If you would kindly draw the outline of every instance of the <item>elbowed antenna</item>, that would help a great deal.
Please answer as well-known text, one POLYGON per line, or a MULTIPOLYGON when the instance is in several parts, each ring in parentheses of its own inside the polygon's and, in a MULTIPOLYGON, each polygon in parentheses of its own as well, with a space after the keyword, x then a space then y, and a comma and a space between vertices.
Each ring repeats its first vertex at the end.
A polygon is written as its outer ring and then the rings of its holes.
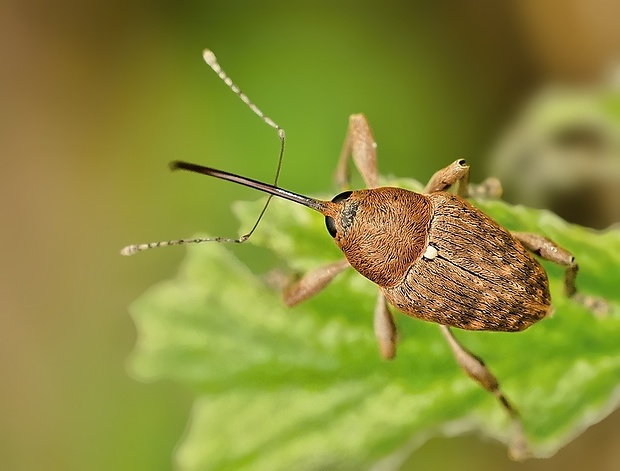
MULTIPOLYGON (((184 170, 202 174, 229 181, 255 189, 266 193, 275 196, 304 205, 320 213, 324 214, 329 204, 328 202, 311 198, 262 182, 235 174, 196 164, 180 161, 172 161, 170 165, 171 170, 184 170)), ((154 248, 167 246, 209 242, 243 243, 249 238, 254 229, 251 232, 237 239, 220 237, 208 238, 183 239, 155 242, 144 244, 130 245, 125 247, 121 250, 121 254, 127 256, 132 255, 138 252, 154 248)))
MULTIPOLYGON (((224 71, 218 62, 214 53, 206 48, 203 52, 203 58, 206 63, 231 90, 236 95, 266 124, 276 130, 280 141, 280 146, 273 185, 277 187, 283 160, 286 139, 284 129, 263 113, 261 109, 251 101, 247 95, 240 90, 240 89, 224 71)), ((258 217, 255 223, 249 232, 240 238, 244 240, 232 240, 235 242, 242 242, 251 236, 256 229, 268 207, 273 196, 269 196, 258 217)))
POLYGON ((129 255, 152 248, 175 245, 213 241, 222 242, 243 243, 253 234, 267 209, 273 195, 279 196, 312 207, 311 199, 277 188, 280 173, 283 159, 286 138, 284 129, 263 113, 233 81, 228 76, 219 64, 213 52, 206 48, 203 52, 203 58, 206 63, 231 90, 236 95, 265 123, 277 131, 280 146, 273 186, 205 167, 195 166, 181 162, 176 162, 170 165, 174 169, 182 168, 233 181, 241 184, 259 189, 270 194, 257 219, 250 231, 237 239, 216 237, 216 238, 183 239, 128 246, 121 250, 121 254, 129 255))

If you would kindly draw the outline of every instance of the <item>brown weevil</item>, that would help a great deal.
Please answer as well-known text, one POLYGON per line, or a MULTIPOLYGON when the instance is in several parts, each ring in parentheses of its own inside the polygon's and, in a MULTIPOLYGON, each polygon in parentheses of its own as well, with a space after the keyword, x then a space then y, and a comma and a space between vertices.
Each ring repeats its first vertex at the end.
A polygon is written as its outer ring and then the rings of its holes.
MULTIPOLYGON (((366 118, 360 114, 350 116, 348 131, 336 170, 336 180, 343 189, 348 186, 348 161, 351 156, 368 189, 342 191, 330 201, 319 200, 278 188, 277 182, 285 141, 284 131, 257 108, 222 71, 213 54, 207 50, 203 54, 206 61, 236 94, 266 123, 277 130, 281 144, 275 181, 272 185, 208 167, 181 161, 171 162, 171 170, 180 169, 231 181, 301 204, 321 213, 324 217, 327 231, 344 254, 344 259, 310 272, 283 291, 284 302, 290 307, 317 294, 340 273, 350 266, 377 285, 379 289, 374 315, 374 328, 381 354, 386 359, 394 358, 397 337, 395 324, 388 304, 413 317, 438 324, 461 368, 484 388, 496 396, 513 420, 516 431, 510 453, 516 458, 526 457, 527 449, 518 413, 501 390, 497 380, 481 359, 470 352, 458 342, 449 328, 510 332, 524 330, 547 315, 552 307, 546 272, 532 254, 565 267, 564 288, 566 295, 596 311, 606 311, 605 301, 576 292, 575 282, 578 266, 571 254, 545 237, 531 233, 509 232, 465 199, 471 192, 501 194, 499 183, 492 178, 474 190, 469 186, 469 167, 464 160, 458 160, 434 174, 422 193, 394 187, 380 187, 377 168, 376 144, 366 118), (458 189, 455 194, 447 192, 453 185, 458 189)), ((127 246, 120 253, 127 255, 156 247, 213 241, 242 243, 248 239, 256 228, 269 203, 269 198, 251 231, 238 239, 220 238, 186 239, 127 246)))

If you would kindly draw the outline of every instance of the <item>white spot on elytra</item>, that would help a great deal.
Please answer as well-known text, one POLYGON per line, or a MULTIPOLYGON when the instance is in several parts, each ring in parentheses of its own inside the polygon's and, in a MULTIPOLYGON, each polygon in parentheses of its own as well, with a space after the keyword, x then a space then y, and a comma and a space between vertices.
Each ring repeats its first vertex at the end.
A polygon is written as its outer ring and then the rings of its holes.
POLYGON ((437 249, 429 244, 426 249, 423 255, 424 258, 428 260, 432 260, 436 257, 438 253, 437 249))

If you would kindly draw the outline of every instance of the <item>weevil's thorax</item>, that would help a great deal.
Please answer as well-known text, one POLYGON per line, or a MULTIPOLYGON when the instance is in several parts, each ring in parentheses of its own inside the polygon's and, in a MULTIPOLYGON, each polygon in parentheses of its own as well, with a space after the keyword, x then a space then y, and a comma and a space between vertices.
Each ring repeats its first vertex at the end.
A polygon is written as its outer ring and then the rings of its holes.
POLYGON ((345 192, 332 200, 338 204, 334 220, 335 232, 334 239, 352 266, 365 277, 382 287, 393 287, 402 281, 412 263, 421 257, 427 245, 428 229, 432 213, 432 205, 426 196, 399 188, 385 187, 373 189, 345 192))

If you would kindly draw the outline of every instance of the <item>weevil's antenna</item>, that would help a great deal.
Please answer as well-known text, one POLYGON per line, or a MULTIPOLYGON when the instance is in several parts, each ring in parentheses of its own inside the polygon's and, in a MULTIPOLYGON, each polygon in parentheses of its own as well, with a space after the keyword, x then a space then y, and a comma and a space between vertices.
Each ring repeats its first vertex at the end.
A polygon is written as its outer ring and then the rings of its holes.
MULTIPOLYGON (((271 196, 277 196, 303 205, 322 213, 325 213, 330 203, 325 201, 318 200, 294 193, 275 186, 227 172, 195 164, 179 161, 175 161, 170 163, 170 167, 173 171, 179 169, 207 175, 236 183, 268 193, 271 196)), ((121 255, 132 255, 138 252, 154 248, 175 245, 179 245, 208 242, 221 242, 242 243, 250 236, 244 236, 238 239, 226 238, 220 237, 208 238, 182 239, 127 246, 121 250, 121 255)))
MULTIPOLYGON (((283 159, 286 138, 284 129, 267 116, 249 99, 223 70, 219 64, 214 53, 208 49, 203 50, 203 59, 231 90, 265 123, 276 130, 280 141, 280 147, 273 187, 277 188, 280 173, 283 159)), ((228 238, 222 237, 206 238, 184 239, 156 242, 147 244, 131 245, 126 247, 121 250, 121 254, 126 255, 131 255, 135 253, 153 248, 166 246, 208 242, 239 243, 243 243, 253 234, 265 213, 272 198, 276 193, 263 189, 270 194, 257 219, 250 231, 238 238, 228 238)), ((181 166, 175 167, 171 165, 173 169, 182 168, 181 166)))
MULTIPOLYGON (((203 50, 203 59, 212 69, 237 96, 265 123, 276 130, 280 141, 280 147, 275 176, 273 185, 277 187, 282 164, 285 146, 285 130, 267 116, 249 99, 223 70, 219 64, 215 55, 210 49, 203 50)), ((270 195, 267 200, 254 225, 249 232, 238 239, 234 239, 230 242, 241 243, 246 241, 254 232, 267 209, 273 195, 270 195)), ((227 238, 221 241, 229 241, 227 238)))

